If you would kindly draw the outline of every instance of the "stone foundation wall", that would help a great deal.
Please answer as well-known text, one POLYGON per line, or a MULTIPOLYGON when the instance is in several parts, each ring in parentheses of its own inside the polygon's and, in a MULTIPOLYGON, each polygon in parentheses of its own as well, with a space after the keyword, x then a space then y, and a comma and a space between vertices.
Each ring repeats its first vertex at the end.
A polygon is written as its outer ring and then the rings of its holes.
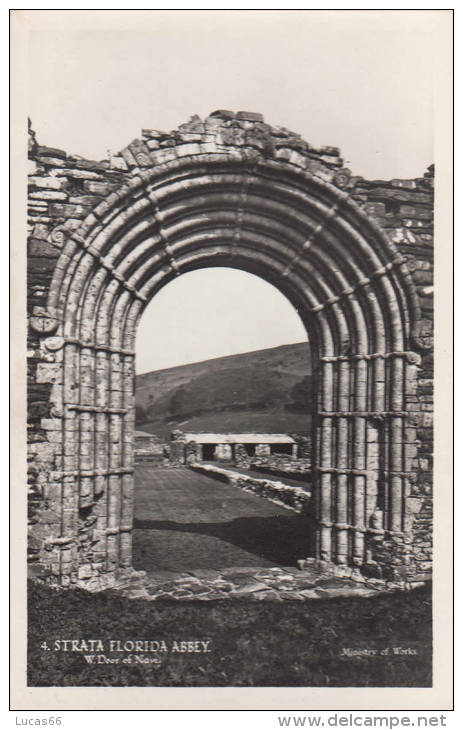
POLYGON ((208 464, 191 464, 190 468, 201 473, 240 488, 244 490, 265 498, 275 503, 299 513, 309 511, 311 502, 311 494, 304 489, 290 485, 288 485, 281 481, 266 479, 259 479, 255 477, 241 474, 225 467, 208 464))
POLYGON ((254 470, 261 471, 274 476, 283 478, 285 477, 297 480, 306 483, 311 483, 311 459, 284 460, 283 458, 279 459, 272 459, 267 462, 255 457, 248 466, 254 470))

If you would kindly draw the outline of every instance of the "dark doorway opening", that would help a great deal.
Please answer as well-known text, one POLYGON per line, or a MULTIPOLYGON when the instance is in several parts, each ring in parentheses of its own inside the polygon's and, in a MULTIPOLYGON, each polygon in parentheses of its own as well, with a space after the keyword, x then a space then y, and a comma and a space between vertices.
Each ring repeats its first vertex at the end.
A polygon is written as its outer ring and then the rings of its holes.
POLYGON ((215 444, 204 444, 202 447, 202 457, 204 461, 213 461, 215 456, 215 444))
POLYGON ((292 455, 293 451, 293 444, 271 444, 271 454, 280 455, 292 455))

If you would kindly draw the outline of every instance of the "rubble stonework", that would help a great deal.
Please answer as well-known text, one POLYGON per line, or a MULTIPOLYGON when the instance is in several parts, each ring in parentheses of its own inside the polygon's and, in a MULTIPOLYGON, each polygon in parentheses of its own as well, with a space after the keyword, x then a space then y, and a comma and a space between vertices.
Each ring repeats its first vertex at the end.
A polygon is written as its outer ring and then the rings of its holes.
POLYGON ((309 484, 311 477, 311 470, 312 464, 311 459, 306 457, 294 459, 281 456, 270 456, 269 458, 255 457, 250 459, 246 465, 241 465, 237 463, 238 466, 244 466, 258 472, 261 471, 267 474, 272 474, 276 476, 284 476, 299 480, 309 484))
POLYGON ((165 463, 169 464, 169 450, 167 445, 162 443, 160 438, 153 434, 139 430, 135 430, 134 435, 134 458, 136 464, 143 463, 150 463, 159 466, 164 466, 165 463))
POLYGON ((367 181, 350 173, 335 147, 316 149, 296 134, 268 124, 256 113, 218 111, 203 120, 196 116, 171 133, 147 130, 120 153, 98 163, 40 145, 30 129, 28 219, 28 401, 30 560, 34 574, 55 584, 105 588, 130 570, 133 504, 134 344, 137 323, 146 305, 161 287, 182 273, 209 265, 237 267, 262 276, 277 287, 295 305, 309 333, 315 377, 312 457, 318 560, 355 566, 367 573, 393 580, 429 575, 431 566, 433 356, 433 167, 416 180, 367 181))
POLYGON ((216 465, 196 463, 191 465, 190 468, 201 473, 211 477, 220 479, 232 485, 263 497, 279 505, 299 513, 307 509, 311 503, 310 497, 310 493, 307 489, 287 484, 283 481, 267 478, 258 478, 216 465))

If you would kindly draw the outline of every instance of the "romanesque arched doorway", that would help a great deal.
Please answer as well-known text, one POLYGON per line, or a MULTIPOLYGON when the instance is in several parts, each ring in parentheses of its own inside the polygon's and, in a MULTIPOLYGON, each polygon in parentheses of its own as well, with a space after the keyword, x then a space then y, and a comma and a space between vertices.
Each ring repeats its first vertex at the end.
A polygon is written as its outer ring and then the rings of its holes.
POLYGON ((61 425, 55 441, 61 445, 60 535, 53 545, 62 562, 61 544, 66 544, 66 571, 78 569, 82 581, 104 575, 110 581, 119 569, 130 566, 133 499, 134 347, 137 323, 148 302, 166 283, 182 273, 209 266, 226 266, 257 274, 278 288, 295 306, 310 335, 313 372, 317 374, 313 464, 318 559, 382 572, 386 566, 406 563, 410 458, 406 443, 415 437, 407 420, 409 398, 415 391, 417 359, 409 343, 415 316, 415 298, 404 261, 387 239, 346 193, 299 166, 261 155, 243 153, 215 154, 205 150, 179 157, 172 152, 154 165, 136 145, 128 153, 130 180, 100 203, 66 241, 55 268, 47 306, 59 325, 55 335, 62 338, 62 385, 54 401, 61 425))

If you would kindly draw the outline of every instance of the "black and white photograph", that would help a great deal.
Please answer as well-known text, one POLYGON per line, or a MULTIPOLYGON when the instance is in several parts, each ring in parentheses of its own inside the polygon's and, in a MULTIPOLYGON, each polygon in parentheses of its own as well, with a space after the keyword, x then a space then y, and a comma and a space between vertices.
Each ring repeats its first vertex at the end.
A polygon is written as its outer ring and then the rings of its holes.
POLYGON ((14 137, 24 151, 24 171, 13 173, 27 191, 17 238, 18 303, 23 307, 17 394, 27 406, 13 471, 18 547, 13 549, 18 611, 23 617, 24 674, 15 691, 16 707, 68 709, 237 709, 271 709, 303 688, 321 711, 347 696, 345 708, 450 709, 451 455, 435 451, 450 439, 450 351, 442 345, 451 324, 450 288, 442 284, 451 256, 451 10, 13 10, 11 19, 18 61, 14 137), (267 690, 257 698, 239 693, 250 688, 267 690), (174 700, 171 688, 196 690, 174 700), (70 689, 86 690, 78 707, 70 689), (151 689, 131 701, 130 688, 151 689))

